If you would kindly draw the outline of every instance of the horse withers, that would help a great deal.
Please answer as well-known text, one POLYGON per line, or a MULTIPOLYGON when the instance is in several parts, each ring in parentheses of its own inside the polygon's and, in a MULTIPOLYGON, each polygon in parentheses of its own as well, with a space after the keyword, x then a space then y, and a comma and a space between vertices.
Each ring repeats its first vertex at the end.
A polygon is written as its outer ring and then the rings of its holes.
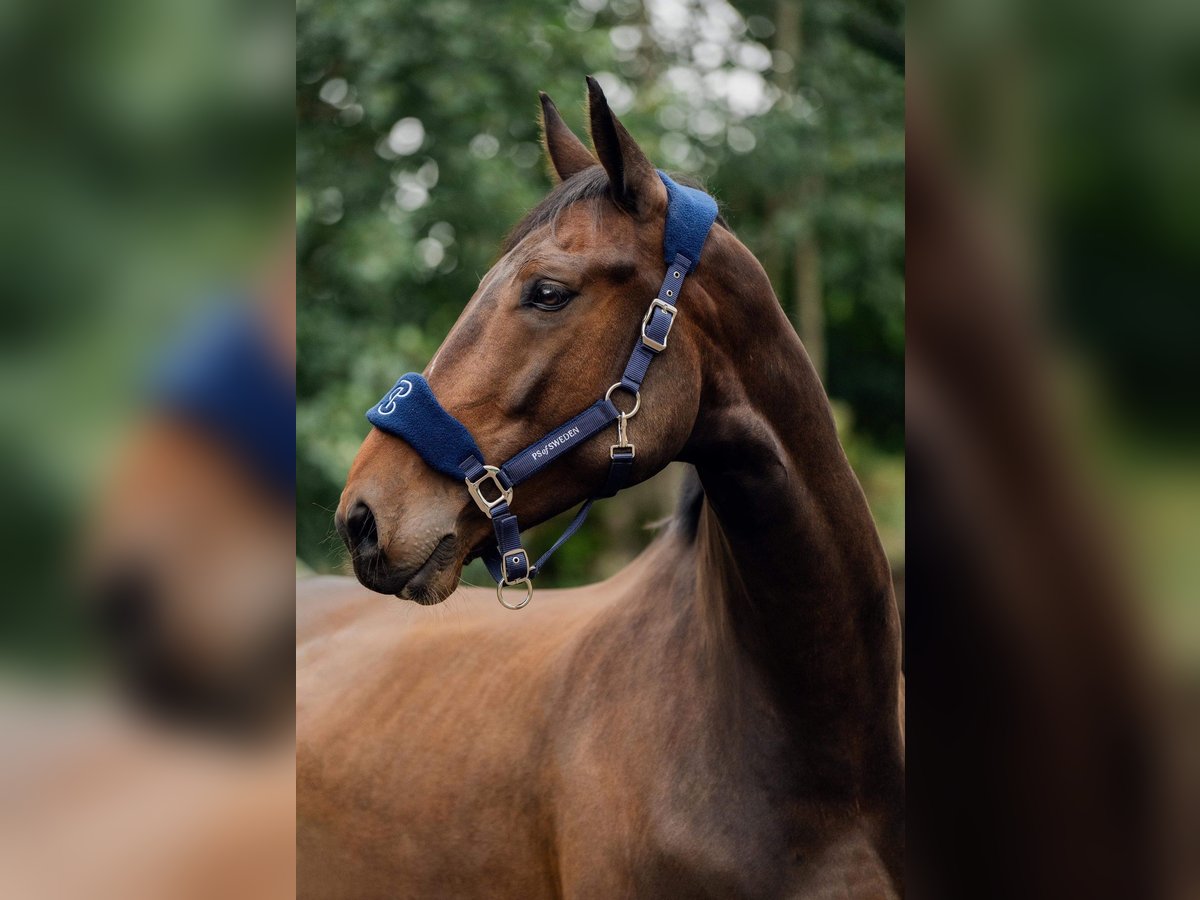
MULTIPOLYGON (((904 762, 897 615, 887 562, 861 490, 840 446, 823 389, 760 264, 719 220, 679 295, 668 347, 646 376, 624 438, 636 447, 629 480, 642 481, 677 459, 694 466, 675 517, 640 557, 606 583, 541 593, 520 613, 501 609, 490 592, 456 587, 464 563, 494 545, 492 524, 459 480, 433 468, 412 443, 378 428, 370 431, 353 465, 335 518, 362 586, 430 606, 449 599, 455 616, 405 615, 344 579, 322 579, 301 586, 297 661, 299 890, 313 897, 888 897, 902 894, 904 762)), ((423 376, 440 407, 463 425, 489 460, 503 460, 586 408, 618 380, 663 275, 668 188, 589 78, 590 151, 570 132, 547 97, 542 97, 545 146, 560 184, 515 229, 423 376)), ((514 489, 510 508, 532 525, 603 491, 618 441, 616 424, 514 489)))

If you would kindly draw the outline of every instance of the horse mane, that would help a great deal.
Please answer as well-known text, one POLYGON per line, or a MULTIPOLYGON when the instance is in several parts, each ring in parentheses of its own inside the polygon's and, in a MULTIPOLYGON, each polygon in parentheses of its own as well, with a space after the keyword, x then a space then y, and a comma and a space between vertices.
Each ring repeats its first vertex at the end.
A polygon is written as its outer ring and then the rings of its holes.
POLYGON ((696 469, 689 464, 681 484, 674 514, 669 521, 672 528, 676 530, 689 542, 694 542, 697 537, 700 519, 704 504, 705 493, 696 469))
MULTIPOLYGON (((556 185, 507 235, 501 249, 501 255, 509 252, 530 233, 547 224, 551 224, 569 207, 577 203, 611 197, 608 175, 602 167, 596 165, 583 170, 556 185)), ((689 176, 669 173, 671 178, 679 184, 703 190, 703 184, 689 176)), ((728 225, 719 213, 716 222, 728 231, 728 225)))

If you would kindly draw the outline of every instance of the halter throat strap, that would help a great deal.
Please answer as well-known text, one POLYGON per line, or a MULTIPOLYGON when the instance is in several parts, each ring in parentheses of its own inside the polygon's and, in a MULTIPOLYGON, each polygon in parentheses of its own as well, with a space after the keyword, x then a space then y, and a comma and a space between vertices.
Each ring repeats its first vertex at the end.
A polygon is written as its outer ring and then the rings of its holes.
POLYGON ((406 441, 430 467, 448 476, 462 479, 480 510, 492 520, 496 543, 481 555, 495 582, 500 603, 511 609, 523 608, 532 596, 532 581, 553 554, 581 527, 595 499, 612 496, 629 484, 637 449, 628 437, 628 423, 641 408, 641 388, 653 360, 667 349, 683 281, 697 263, 718 211, 715 201, 703 191, 680 185, 659 171, 668 195, 663 257, 668 264, 660 289, 644 315, 639 338, 619 379, 600 400, 512 456, 499 467, 490 466, 467 428, 440 405, 424 377, 414 372, 402 376, 380 402, 366 413, 371 424, 406 441), (616 442, 610 446, 610 469, 603 488, 583 504, 566 531, 536 563, 531 563, 522 545, 520 527, 511 507, 515 487, 617 422, 616 442), (505 587, 523 586, 524 598, 513 604, 504 599, 505 587), (618 393, 628 394, 617 406, 618 393))

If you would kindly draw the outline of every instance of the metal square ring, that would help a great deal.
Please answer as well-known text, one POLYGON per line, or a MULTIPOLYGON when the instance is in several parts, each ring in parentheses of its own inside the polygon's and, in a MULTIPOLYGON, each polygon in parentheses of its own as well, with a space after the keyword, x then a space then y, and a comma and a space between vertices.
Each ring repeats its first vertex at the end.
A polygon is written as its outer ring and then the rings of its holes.
POLYGON ((473 482, 468 478, 465 482, 467 489, 481 511, 490 518, 493 509, 503 503, 511 503, 513 495, 512 487, 505 488, 499 478, 500 470, 493 466, 483 466, 484 473, 477 481, 473 482), (481 487, 485 482, 490 482, 495 485, 499 494, 495 499, 490 500, 483 495, 481 487))

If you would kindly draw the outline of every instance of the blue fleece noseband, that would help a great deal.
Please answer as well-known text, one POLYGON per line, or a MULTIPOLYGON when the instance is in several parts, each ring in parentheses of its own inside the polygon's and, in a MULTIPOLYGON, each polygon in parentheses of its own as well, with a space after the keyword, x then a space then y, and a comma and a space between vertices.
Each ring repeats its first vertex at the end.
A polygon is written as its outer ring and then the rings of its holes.
POLYGON ((378 428, 403 438, 432 468, 457 480, 462 478, 459 463, 471 456, 482 459, 483 455, 468 430, 439 404, 426 380, 420 374, 408 373, 400 378, 384 398, 367 412, 367 419, 378 428))
POLYGON ((716 202, 703 191, 680 185, 659 171, 669 197, 664 234, 664 257, 668 265, 659 291, 643 318, 641 333, 619 381, 611 385, 603 398, 528 446, 498 467, 485 465, 485 456, 466 427, 440 405, 423 376, 412 372, 401 377, 383 399, 366 413, 371 424, 406 441, 432 469, 462 481, 481 511, 492 520, 497 546, 481 554, 497 585, 498 600, 510 610, 525 607, 532 595, 532 581, 557 549, 581 527, 595 499, 612 496, 628 484, 636 451, 628 436, 628 421, 640 410, 642 384, 653 358, 666 349, 684 279, 697 262, 717 214, 716 202), (604 486, 585 502, 565 532, 534 565, 523 548, 517 518, 510 508, 515 487, 616 422, 617 439, 610 449, 610 469, 604 486), (504 588, 519 585, 525 588, 525 596, 515 605, 505 601, 504 588), (612 401, 617 390, 631 395, 633 405, 625 412, 612 401))

